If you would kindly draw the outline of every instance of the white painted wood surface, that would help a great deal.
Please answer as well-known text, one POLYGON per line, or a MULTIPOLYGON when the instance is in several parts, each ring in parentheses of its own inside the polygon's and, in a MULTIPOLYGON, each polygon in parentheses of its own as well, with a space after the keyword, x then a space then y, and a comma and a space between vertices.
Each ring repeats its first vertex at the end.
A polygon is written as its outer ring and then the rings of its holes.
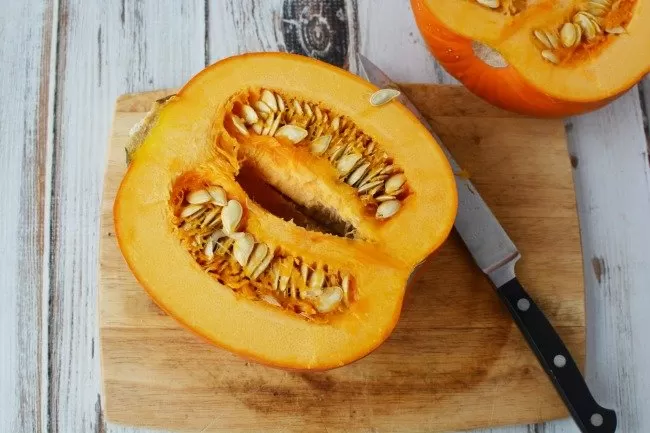
MULTIPOLYGON (((120 93, 178 86, 207 64, 236 52, 296 48, 284 36, 293 22, 283 18, 283 6, 296 0, 151 0, 135 1, 28 0, 6 4, 0 17, 0 51, 3 61, 0 76, 0 192, 2 196, 0 239, 4 254, 0 262, 0 411, 0 432, 83 433, 91 432, 140 433, 145 431, 105 424, 101 411, 96 319, 98 218, 104 158, 113 102, 120 93)), ((605 108, 567 121, 582 230, 588 310, 587 379, 600 402, 619 411, 619 432, 642 433, 650 432, 650 348, 644 333, 650 326, 646 310, 650 300, 650 160, 642 107, 650 107, 650 77, 645 82, 605 108)), ((340 0, 346 29, 347 58, 360 50, 399 81, 454 82, 430 57, 414 25, 408 1, 340 0)), ((569 433, 578 431, 569 420, 537 425, 485 430, 481 433, 569 433)), ((355 70, 355 61, 344 62, 355 70)))
POLYGON ((41 0, 19 1, 0 13, 0 106, 0 215, 0 296, 0 432, 41 432, 47 420, 47 289, 46 285, 48 260, 44 255, 46 236, 46 187, 49 93, 49 77, 52 17, 51 5, 41 0))
POLYGON ((57 66, 55 77, 57 93, 54 117, 53 168, 51 226, 49 360, 49 433, 103 432, 105 428, 100 399, 99 367, 96 309, 97 304, 99 207, 108 136, 114 104, 118 94, 141 89, 179 86, 190 76, 204 66, 204 1, 96 1, 92 7, 85 0, 61 0, 59 7, 57 66))

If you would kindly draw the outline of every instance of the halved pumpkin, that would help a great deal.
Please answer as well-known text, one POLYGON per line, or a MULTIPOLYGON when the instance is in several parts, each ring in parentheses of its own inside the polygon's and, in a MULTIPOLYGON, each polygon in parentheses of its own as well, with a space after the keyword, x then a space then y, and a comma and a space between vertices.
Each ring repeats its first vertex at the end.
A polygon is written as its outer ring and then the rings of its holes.
POLYGON ((539 116, 562 116, 580 113, 600 107, 640 81, 650 70, 650 0, 410 0, 417 24, 431 51, 445 69, 473 92, 493 104, 512 111, 539 116))
POLYGON ((454 178, 445 156, 432 136, 405 107, 393 100, 373 106, 369 98, 379 89, 346 71, 306 57, 275 52, 235 56, 212 65, 193 78, 179 93, 161 101, 134 133, 128 170, 121 184, 114 207, 116 233, 122 253, 137 279, 160 307, 195 332, 219 346, 262 363, 291 369, 327 369, 343 365, 365 356, 386 339, 398 320, 405 288, 412 270, 443 243, 452 228, 457 204, 454 178))

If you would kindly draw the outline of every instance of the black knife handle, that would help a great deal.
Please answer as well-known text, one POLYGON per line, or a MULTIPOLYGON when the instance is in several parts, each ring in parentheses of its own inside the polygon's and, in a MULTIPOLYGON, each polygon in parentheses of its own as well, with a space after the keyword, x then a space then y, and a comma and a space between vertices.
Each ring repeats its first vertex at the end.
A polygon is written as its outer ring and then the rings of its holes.
POLYGON ((524 336, 564 401, 577 425, 583 433, 614 433, 617 425, 616 413, 612 410, 601 407, 594 399, 580 371, 563 342, 543 313, 515 277, 497 289, 498 294, 507 306, 524 336))

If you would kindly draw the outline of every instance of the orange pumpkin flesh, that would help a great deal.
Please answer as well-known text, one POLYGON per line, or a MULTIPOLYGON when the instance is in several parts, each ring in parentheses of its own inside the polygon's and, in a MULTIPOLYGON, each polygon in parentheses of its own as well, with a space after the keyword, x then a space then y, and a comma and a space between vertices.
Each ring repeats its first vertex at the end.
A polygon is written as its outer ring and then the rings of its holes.
POLYGON ((640 81, 650 68, 650 0, 615 0, 523 1, 499 0, 500 7, 495 9, 479 4, 477 0, 410 0, 417 24, 429 48, 445 69, 473 92, 495 105, 512 111, 539 116, 563 116, 585 112, 602 106, 640 81), (574 23, 580 28, 578 38, 572 45, 569 39, 562 39, 563 25, 574 23), (540 32, 551 32, 553 40, 544 42, 536 36, 540 32), (595 30, 594 35, 585 33, 580 26, 595 30), (551 57, 556 64, 543 57, 542 52, 551 57), (507 5, 514 5, 510 11, 503 11, 507 5))
MULTIPOLYGON (((159 105, 157 111, 148 118, 139 145, 130 149, 131 162, 119 189, 114 208, 116 235, 123 255, 138 281, 161 308, 208 341, 238 354, 269 365, 291 369, 320 370, 340 366, 365 356, 387 338, 399 318, 404 290, 413 268, 439 247, 451 231, 457 204, 454 176, 438 144, 408 110, 395 101, 373 108, 368 98, 378 89, 348 72, 302 56, 275 53, 239 55, 214 64, 194 77, 179 93, 159 105), (241 113, 242 104, 259 102, 264 88, 282 97, 288 106, 292 100, 306 101, 326 115, 331 126, 334 114, 349 122, 340 130, 357 131, 356 145, 368 146, 370 136, 379 147, 364 158, 384 158, 406 177, 399 211, 388 219, 377 219, 373 213, 380 202, 364 202, 358 190, 344 182, 328 158, 310 153, 309 138, 295 144, 280 137, 254 134, 252 124, 243 132, 234 125, 233 113, 241 113), (192 211, 191 197, 217 185, 227 193, 227 199, 241 204, 243 215, 237 232, 246 232, 274 258, 258 280, 227 273, 238 268, 235 248, 207 260, 207 239, 186 235, 184 231, 197 226, 199 213, 206 223, 209 212, 220 212, 225 231, 225 208, 209 202, 195 214, 181 218, 192 211), (306 229, 266 211, 247 191, 270 207, 299 207, 327 211, 355 229, 346 237, 306 229), (296 280, 301 292, 292 285, 301 263, 309 275, 309 288, 319 268, 328 272, 324 285, 343 285, 343 276, 350 276, 350 294, 332 310, 312 309, 302 297, 306 286, 296 280), (278 287, 283 264, 295 265, 285 292, 264 292, 268 286, 278 287), (291 202, 285 206, 277 197, 285 197, 291 202), (250 185, 245 191, 238 179, 250 185), (208 272, 211 267, 227 270, 208 272), (270 304, 263 299, 275 296, 270 304)), ((244 235, 222 236, 214 248, 242 241, 244 235)), ((289 107, 280 116, 289 119, 289 107)))

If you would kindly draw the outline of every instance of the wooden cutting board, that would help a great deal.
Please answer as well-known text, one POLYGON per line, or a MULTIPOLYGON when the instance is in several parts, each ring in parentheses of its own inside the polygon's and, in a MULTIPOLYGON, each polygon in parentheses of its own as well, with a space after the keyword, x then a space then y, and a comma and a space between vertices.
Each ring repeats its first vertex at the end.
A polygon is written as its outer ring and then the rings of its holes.
MULTIPOLYGON (((323 373, 286 372, 251 363, 206 343, 185 330, 155 306, 131 275, 113 237, 112 205, 125 168, 124 147, 130 127, 142 118, 154 99, 170 93, 162 91, 121 96, 117 102, 106 173, 102 209, 100 319, 105 414, 110 422, 182 431, 211 432, 439 432, 507 424, 536 422, 567 416, 567 411, 486 279, 474 265, 455 233, 427 265, 407 293, 401 319, 390 339, 371 355, 349 366, 323 373)), ((581 249, 570 164, 562 121, 522 118, 489 106, 459 87, 405 85, 405 91, 431 120, 433 126, 467 172, 524 255, 517 272, 581 365, 585 354, 585 322, 581 249)))

